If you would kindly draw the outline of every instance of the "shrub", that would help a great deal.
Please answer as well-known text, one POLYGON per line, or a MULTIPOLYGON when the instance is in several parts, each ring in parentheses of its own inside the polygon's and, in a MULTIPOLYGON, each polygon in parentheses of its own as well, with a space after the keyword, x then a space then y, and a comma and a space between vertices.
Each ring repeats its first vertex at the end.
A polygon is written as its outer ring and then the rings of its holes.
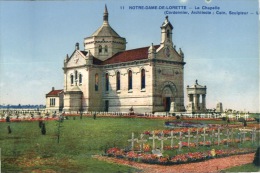
POLYGON ((45 135, 46 134, 46 130, 45 123, 42 123, 41 130, 42 135, 45 135))
POLYGON ((241 117, 237 120, 240 122, 244 122, 246 120, 242 117, 241 117))
POLYGON ((8 115, 6 118, 6 122, 10 122, 10 117, 8 115))
POLYGON ((222 120, 225 121, 227 120, 227 117, 222 117, 222 120))
POLYGON ((260 153, 260 147, 258 147, 256 152, 254 158, 253 162, 255 166, 260 166, 260 159, 259 161, 260 153))
POLYGON ((39 128, 41 128, 43 123, 44 122, 40 120, 39 123, 39 128))
POLYGON ((9 124, 7 128, 8 130, 8 134, 11 134, 12 133, 10 125, 9 124))

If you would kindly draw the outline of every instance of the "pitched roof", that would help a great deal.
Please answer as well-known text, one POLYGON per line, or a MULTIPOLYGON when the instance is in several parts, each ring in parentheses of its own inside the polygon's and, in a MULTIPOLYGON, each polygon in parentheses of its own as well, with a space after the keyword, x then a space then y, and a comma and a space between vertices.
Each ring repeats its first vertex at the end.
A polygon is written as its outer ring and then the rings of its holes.
MULTIPOLYGON (((144 48, 140 48, 129 50, 125 50, 127 51, 117 53, 110 58, 106 60, 101 63, 102 65, 118 63, 125 62, 133 61, 138 60, 147 59, 148 57, 148 51, 149 47, 142 47, 144 48)), ((156 45, 155 48, 156 49, 161 45, 156 45)))
POLYGON ((46 96, 58 96, 59 94, 60 93, 64 91, 62 90, 54 90, 50 91, 47 95, 46 93, 46 96))
POLYGON ((109 36, 116 37, 120 37, 119 34, 117 34, 115 30, 108 24, 109 25, 103 25, 94 32, 91 36, 98 36, 102 37, 107 36, 111 37, 109 36))

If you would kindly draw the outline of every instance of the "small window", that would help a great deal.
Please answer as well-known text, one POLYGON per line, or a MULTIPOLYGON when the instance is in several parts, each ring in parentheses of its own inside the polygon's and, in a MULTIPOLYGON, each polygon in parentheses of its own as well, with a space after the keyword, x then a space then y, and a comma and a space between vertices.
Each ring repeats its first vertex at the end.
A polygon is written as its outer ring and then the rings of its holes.
POLYGON ((116 83, 116 89, 119 90, 120 90, 120 72, 117 72, 116 78, 117 76, 116 83))
POLYGON ((145 89, 145 69, 142 69, 141 72, 141 89, 145 89))
POLYGON ((130 69, 128 72, 128 90, 132 90, 132 72, 130 69))
POLYGON ((99 53, 102 53, 102 47, 103 46, 99 45, 99 53))
POLYGON ((106 83, 105 81, 106 87, 105 85, 106 91, 109 91, 109 75, 110 74, 106 73, 106 83))
POLYGON ((79 84, 82 84, 82 74, 79 74, 79 84))
POLYGON ((74 82, 74 78, 73 75, 70 76, 71 84, 72 86, 74 82))
POLYGON ((98 74, 95 74, 95 91, 98 91, 98 83, 99 81, 98 74))
POLYGON ((104 52, 105 51, 106 54, 108 52, 108 48, 106 44, 105 48, 104 52))
POLYGON ((55 98, 50 98, 50 106, 55 106, 55 98))
POLYGON ((170 32, 168 28, 167 33, 167 38, 170 38, 170 32))
POLYGON ((78 71, 76 69, 75 74, 75 80, 79 79, 78 78, 78 71))

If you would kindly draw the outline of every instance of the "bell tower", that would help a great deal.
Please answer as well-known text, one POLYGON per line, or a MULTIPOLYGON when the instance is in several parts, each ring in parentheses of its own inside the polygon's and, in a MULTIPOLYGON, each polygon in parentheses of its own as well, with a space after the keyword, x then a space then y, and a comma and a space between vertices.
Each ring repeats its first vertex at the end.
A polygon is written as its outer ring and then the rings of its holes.
POLYGON ((110 26, 109 21, 109 15, 108 10, 106 5, 105 4, 105 9, 103 15, 103 22, 100 28, 97 29, 91 36, 84 39, 84 43, 85 51, 89 51, 95 57, 103 61, 111 57, 115 54, 119 52, 125 51, 126 47, 126 39, 122 37, 110 26))
POLYGON ((162 25, 161 28, 161 45, 167 45, 165 44, 170 45, 168 44, 173 45, 172 38, 172 33, 173 27, 171 23, 169 22, 168 17, 167 15, 165 18, 165 20, 162 25))

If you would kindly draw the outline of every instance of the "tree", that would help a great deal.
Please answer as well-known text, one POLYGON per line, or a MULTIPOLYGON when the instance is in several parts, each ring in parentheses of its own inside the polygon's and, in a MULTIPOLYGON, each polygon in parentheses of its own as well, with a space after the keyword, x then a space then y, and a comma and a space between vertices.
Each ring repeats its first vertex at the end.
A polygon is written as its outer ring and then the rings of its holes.
POLYGON ((11 134, 12 133, 10 125, 9 124, 7 128, 8 130, 8 134, 11 134))
POLYGON ((45 123, 43 122, 41 127, 41 131, 42 135, 45 135, 46 134, 46 130, 45 123))
POLYGON ((43 123, 43 121, 41 119, 39 122, 39 128, 41 128, 43 123))
POLYGON ((10 122, 10 119, 9 114, 6 118, 6 122, 10 122))

